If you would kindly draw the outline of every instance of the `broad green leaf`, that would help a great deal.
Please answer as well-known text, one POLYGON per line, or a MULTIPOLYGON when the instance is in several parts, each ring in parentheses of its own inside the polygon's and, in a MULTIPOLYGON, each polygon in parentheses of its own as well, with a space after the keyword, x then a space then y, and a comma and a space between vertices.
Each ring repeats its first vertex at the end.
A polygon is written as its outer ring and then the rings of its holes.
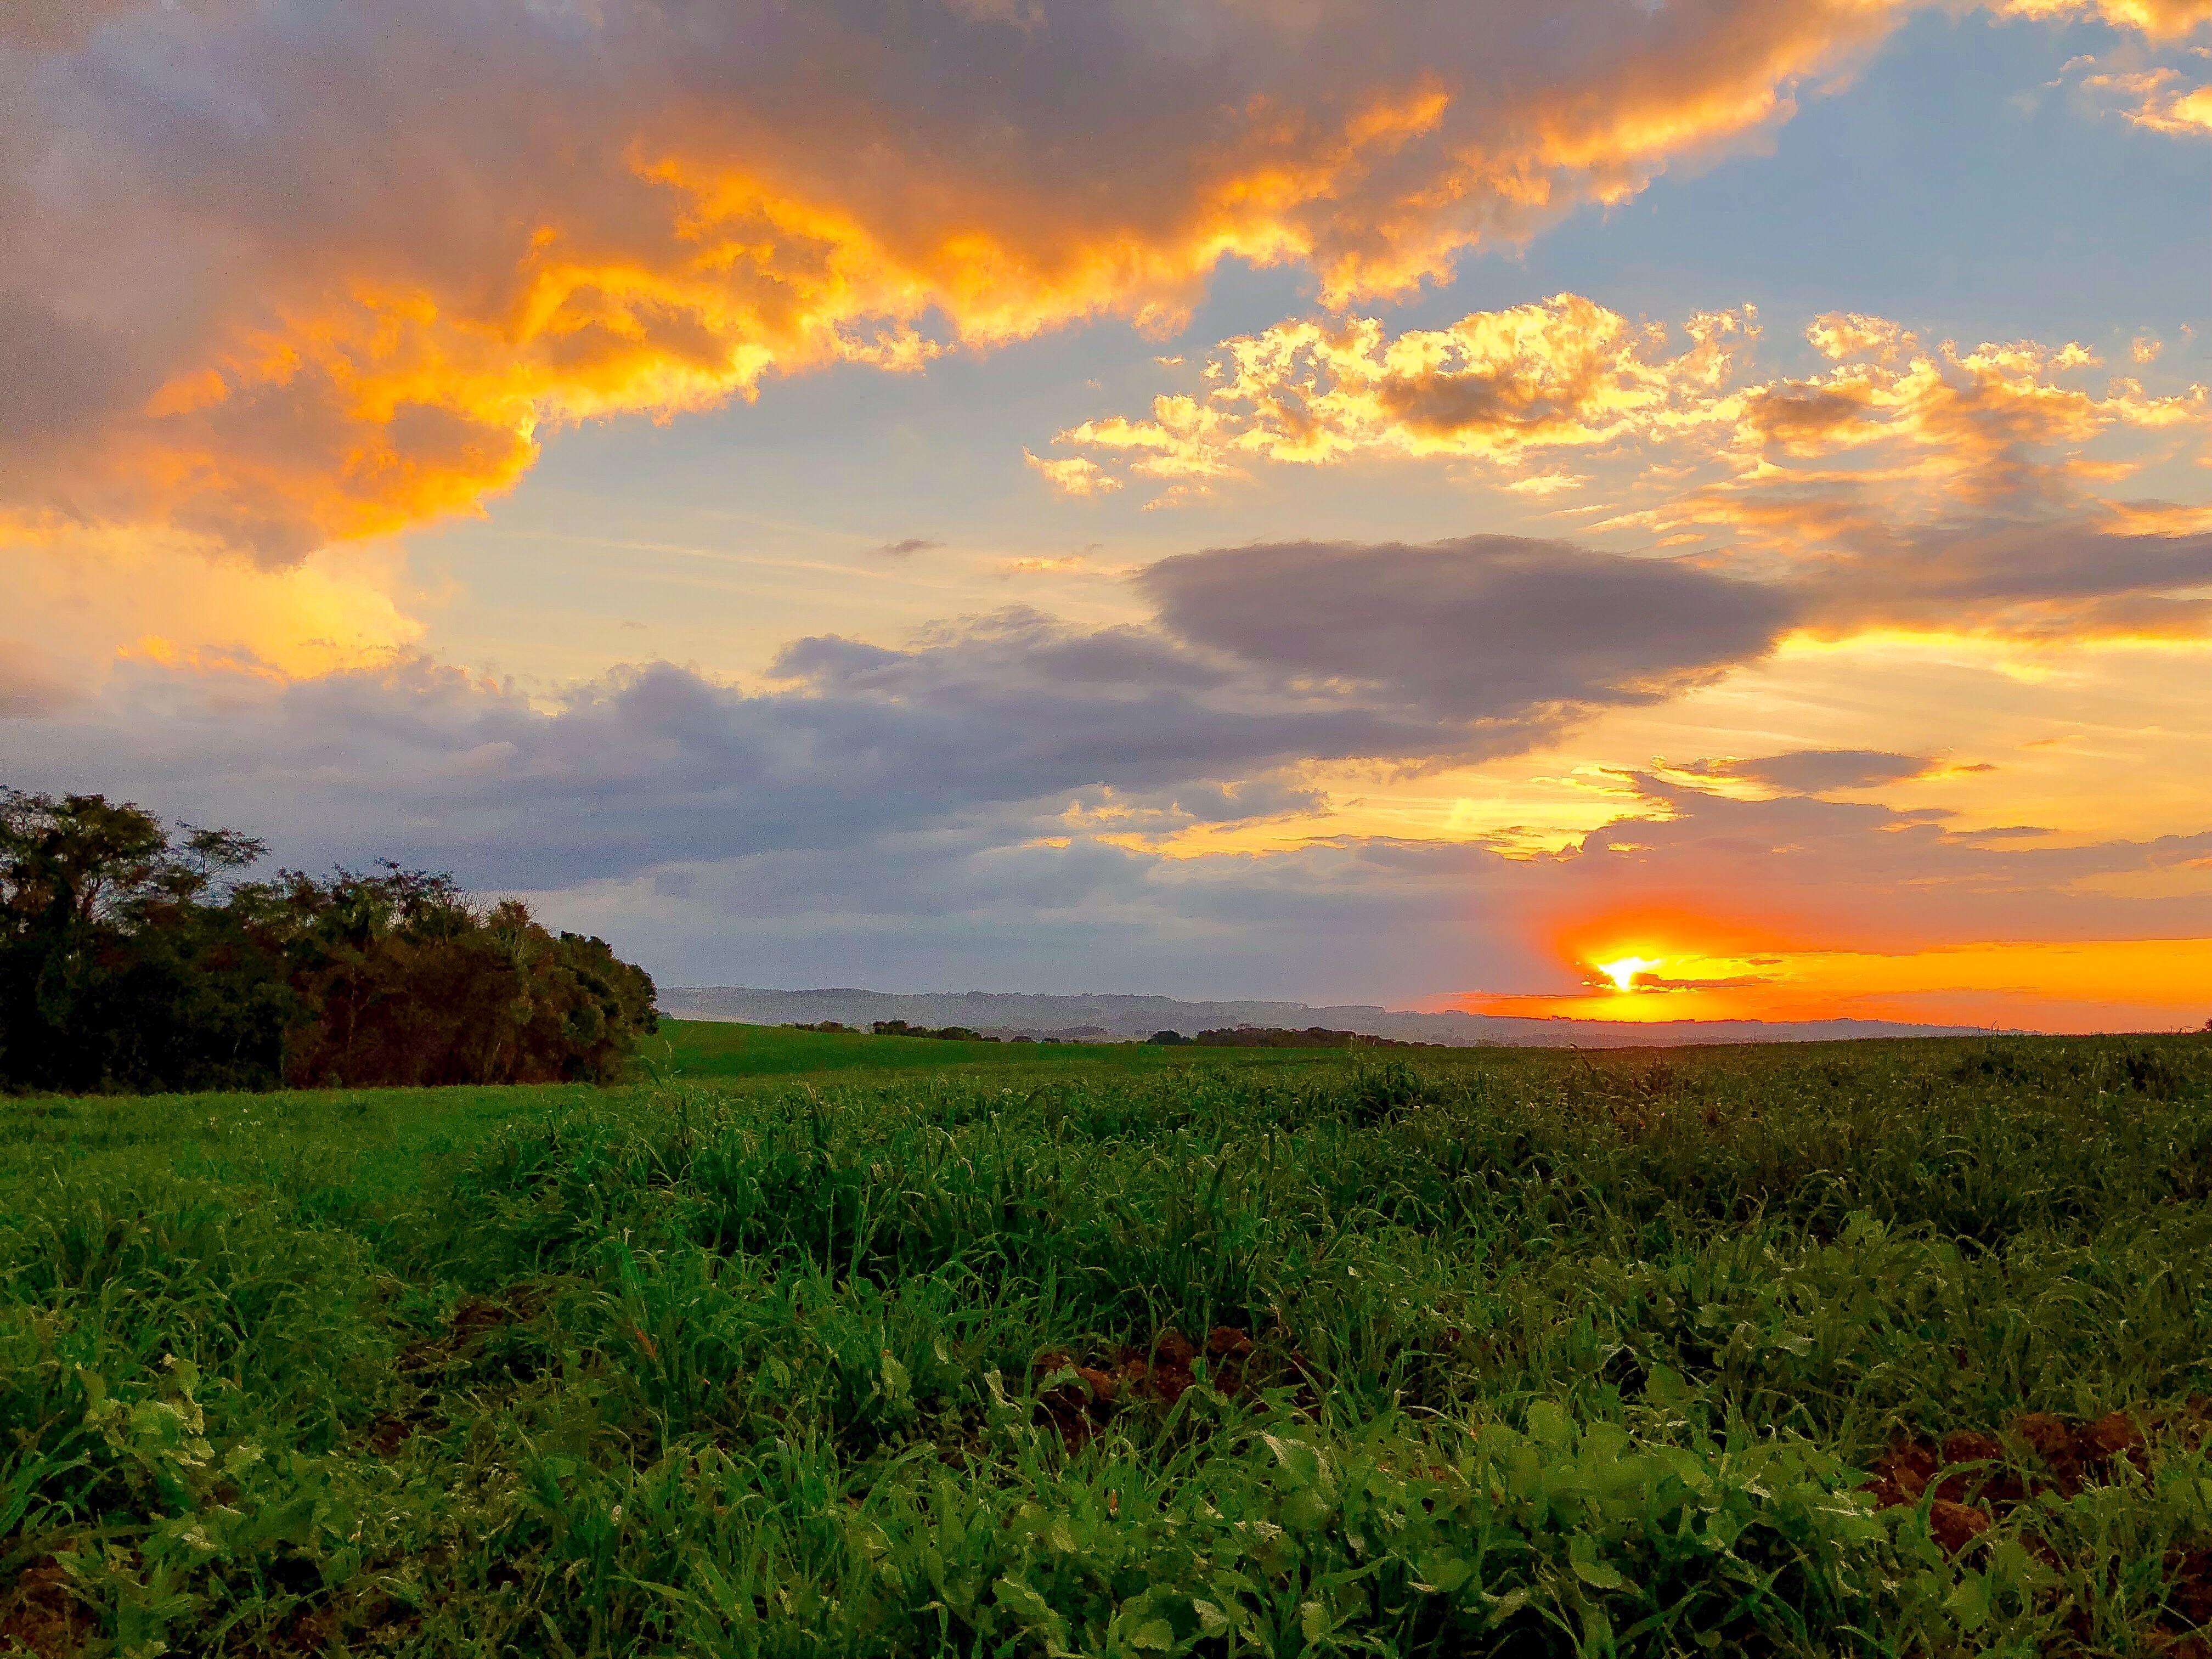
POLYGON ((1540 1401, 1530 1403, 1527 1410, 1527 1422, 1529 1436, 1540 1444, 1553 1448, 1564 1448, 1570 1439, 1570 1427, 1568 1415, 1559 1405, 1549 1401, 1540 1401))
POLYGON ((1601 1558, 1596 1542, 1587 1534, 1577 1534, 1571 1540, 1569 1550, 1570 1563, 1577 1577, 1595 1588, 1607 1590, 1619 1590, 1627 1587, 1628 1581, 1613 1567, 1601 1558))
POLYGON ((1987 1581, 1980 1575, 1970 1573, 1962 1577, 1943 1602, 1944 1610, 1952 1615, 1962 1629, 1970 1631, 1978 1628, 1988 1618, 1990 1610, 1987 1581))

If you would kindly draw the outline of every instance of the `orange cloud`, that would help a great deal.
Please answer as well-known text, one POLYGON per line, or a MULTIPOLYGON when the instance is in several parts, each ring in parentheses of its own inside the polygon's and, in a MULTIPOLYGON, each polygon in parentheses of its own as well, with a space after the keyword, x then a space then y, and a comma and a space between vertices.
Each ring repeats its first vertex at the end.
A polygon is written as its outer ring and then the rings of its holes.
MULTIPOLYGON (((0 511, 183 531, 282 566, 314 549, 471 510, 529 471, 548 428, 615 415, 672 415, 753 394, 766 377, 854 362, 906 371, 957 345, 992 344, 1102 314, 1171 325, 1223 259, 1309 267, 1331 307, 1447 276, 1465 249, 1526 236, 1580 202, 1625 200, 1672 160, 1729 143, 1788 116, 1796 85, 1875 44, 1911 6, 1897 0, 1644 9, 1425 3, 1384 19, 1351 0, 1272 11, 1194 8, 1164 35, 1150 8, 972 1, 849 20, 836 9, 610 3, 519 9, 474 33, 433 11, 270 33, 250 10, 118 5, 100 29, 27 28, 10 43, 29 65, 3 88, 64 191, 25 186, 7 199, 22 258, 0 327, 74 372, 34 372, 27 439, 0 469, 0 511)), ((1432 373, 1393 361, 1376 366, 1425 443, 1472 443, 1480 420, 1424 400, 1471 392, 1494 360, 1497 391, 1536 431, 1595 433, 1652 419, 1650 373, 1692 375, 1698 358, 1657 366, 1650 342, 1541 314, 1522 324, 1544 337, 1437 340, 1432 373), (1558 360, 1516 380, 1513 354, 1557 349, 1558 360)), ((1148 450, 1152 477, 1202 483, 1188 447, 1148 450)), ((1271 345, 1316 363, 1329 342, 1271 345)))
MULTIPOLYGON (((1425 0, 1382 18, 1355 0, 1277 9, 1190 7, 1170 31, 1136 1, 969 0, 882 12, 677 1, 513 8, 493 19, 343 11, 277 33, 253 9, 113 3, 67 20, 49 8, 0 32, 0 102, 20 175, 0 179, 12 253, 0 325, 23 406, 0 471, 0 515, 14 524, 135 526, 197 538, 280 568, 321 548, 475 510, 528 472, 549 430, 611 416, 668 416, 753 395, 768 378, 846 362, 910 372, 939 355, 1111 314, 1152 330, 1176 325, 1223 260, 1307 268, 1331 310, 1449 276, 1467 249, 1525 238, 1581 203, 1625 201, 1669 163, 1729 145, 1790 117, 1799 87, 1880 43, 1916 0, 1736 1, 1622 10, 1604 0, 1547 8, 1425 0)), ((1147 479, 1196 490, 1254 459, 1316 460, 1359 447, 1514 459, 1727 418, 1713 384, 1749 339, 1747 313, 1691 321, 1686 350, 1588 302, 1566 298, 1389 340, 1361 321, 1273 329, 1230 353, 1233 386, 1077 431, 1147 479)), ((2202 21, 2202 0, 2008 0, 2015 15, 2087 15, 2161 38, 2202 21)), ((1037 463, 1057 489, 1097 495, 1114 484, 1065 459, 1037 463)), ((2143 118, 2190 125, 2197 95, 2175 94, 2143 118)))

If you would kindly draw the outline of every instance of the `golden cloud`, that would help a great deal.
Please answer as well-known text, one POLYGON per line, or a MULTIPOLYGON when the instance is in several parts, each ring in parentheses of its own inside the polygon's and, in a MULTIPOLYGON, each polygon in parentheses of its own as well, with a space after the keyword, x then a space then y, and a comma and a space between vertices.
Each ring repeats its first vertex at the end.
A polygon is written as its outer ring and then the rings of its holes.
POLYGON ((2136 125, 2172 136, 2212 137, 2212 86, 2193 82, 2171 66, 2138 71, 2107 73, 2087 77, 2081 82, 2086 89, 2110 96, 2124 102, 2127 118, 2136 125))
POLYGON ((2212 0, 2002 0, 1994 9, 2008 15, 2046 20, 2096 19, 2117 27, 2137 31, 2158 40, 2184 37, 2212 19, 2212 0))
POLYGON ((1073 497, 1088 497, 1117 491, 1122 487, 1121 481, 1085 458, 1042 459, 1025 449, 1024 453, 1026 464, 1043 477, 1059 493, 1073 497))
POLYGON ((1470 315, 1446 328, 1391 334, 1376 319, 1290 322, 1223 343, 1205 363, 1203 394, 1159 397, 1146 419, 1096 419, 1060 433, 1057 441, 1110 457, 1128 473, 1191 490, 1262 461, 1316 465, 1370 454, 1471 459, 1493 465, 1505 486, 1528 494, 1568 493, 1589 479, 1555 470, 1522 474, 1534 461, 1564 451, 1613 449, 1632 456, 1634 474, 1666 500, 1607 520, 1605 528, 1725 529, 1765 538, 1824 538, 1972 513, 2045 514, 2082 507, 2093 489, 2128 477, 2132 461, 2089 453, 2089 446, 2112 434, 2202 434, 2212 427, 2212 404, 2198 386, 2155 396, 2134 378, 2112 378, 2100 392, 2080 382, 2099 362, 2081 344, 1928 343, 1892 319, 1840 313, 1815 319, 1805 337, 1832 368, 1808 375, 1754 382, 1744 374, 1759 329, 1752 309, 1693 316, 1678 330, 1630 320, 1582 296, 1563 295, 1534 304, 1470 315))
MULTIPOLYGON (((1753 310, 1694 317, 1683 328, 1687 344, 1677 350, 1665 327, 1635 323, 1583 297, 1564 294, 1537 303, 1468 316, 1446 328, 1390 334, 1376 319, 1290 322, 1223 343, 1203 371, 1212 386, 1203 395, 1158 398, 1148 419, 1092 420, 1060 434, 1057 441, 1121 455, 1133 474, 1191 487, 1237 472, 1247 459, 1317 465, 1365 453, 1480 459, 1510 467, 1533 453, 1661 437, 1727 419, 1728 401, 1719 395, 1758 330, 1753 310)), ((1537 491, 1571 488, 1572 480, 1553 472, 1521 481, 1537 491)))
POLYGON ((2087 512, 2109 520, 2122 511, 2097 493, 2136 471, 2142 455, 2092 453, 2099 441, 2172 434, 2199 441, 2212 427, 2212 403, 2201 386, 2154 396, 2136 378, 2112 377, 2100 392, 2081 382, 2100 363, 2081 344, 1928 343, 1887 319, 1832 315, 1814 321, 1806 336, 1832 368, 1747 387, 1732 398, 1732 425, 1709 457, 1723 476, 1610 521, 1613 527, 1719 530, 1784 545, 1840 539, 1982 514, 2033 521, 2087 512))

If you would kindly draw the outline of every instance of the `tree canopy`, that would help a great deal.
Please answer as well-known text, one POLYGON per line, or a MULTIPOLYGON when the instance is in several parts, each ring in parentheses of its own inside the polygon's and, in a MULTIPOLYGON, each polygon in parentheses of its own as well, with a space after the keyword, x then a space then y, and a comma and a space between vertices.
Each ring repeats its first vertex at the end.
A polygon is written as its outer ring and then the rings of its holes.
POLYGON ((292 870, 248 880, 266 845, 234 831, 167 823, 143 808, 94 795, 52 796, 0 789, 0 1086, 70 1091, 528 1082, 617 1077, 639 1036, 657 1026, 653 981, 598 938, 548 932, 518 901, 478 903, 443 875, 386 865, 319 878, 292 870))

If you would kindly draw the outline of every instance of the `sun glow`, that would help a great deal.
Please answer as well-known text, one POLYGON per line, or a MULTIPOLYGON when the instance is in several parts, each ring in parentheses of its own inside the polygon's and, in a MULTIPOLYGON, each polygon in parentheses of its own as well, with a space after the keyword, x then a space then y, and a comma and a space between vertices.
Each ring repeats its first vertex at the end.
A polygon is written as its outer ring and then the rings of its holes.
POLYGON ((1628 955, 1613 961, 1595 964, 1599 972, 1606 977, 1618 992, 1627 993, 1635 990, 1637 977, 1654 971, 1665 965, 1664 960, 1628 955))

